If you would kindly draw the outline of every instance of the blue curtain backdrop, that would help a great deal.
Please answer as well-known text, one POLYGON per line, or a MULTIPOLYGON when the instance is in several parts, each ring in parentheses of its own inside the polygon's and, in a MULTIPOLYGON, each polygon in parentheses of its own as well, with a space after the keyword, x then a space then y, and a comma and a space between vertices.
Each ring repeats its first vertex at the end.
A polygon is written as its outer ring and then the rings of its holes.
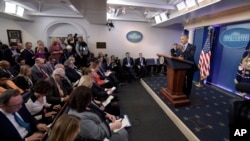
MULTIPOLYGON (((219 41, 219 36, 223 31, 234 28, 246 28, 250 29, 250 23, 248 22, 249 23, 236 24, 223 26, 215 28, 214 31, 216 35, 213 48, 212 50, 211 65, 210 75, 207 80, 209 84, 210 83, 214 85, 224 89, 231 92, 235 92, 235 86, 234 79, 236 75, 238 67, 239 64, 243 53, 245 51, 245 47, 243 48, 234 48, 224 47, 219 41)), ((194 43, 197 47, 196 54, 200 52, 202 48, 201 43, 203 46, 204 42, 204 41, 207 36, 205 33, 206 28, 200 28, 195 31, 195 38, 194 43)), ((199 76, 197 73, 194 79, 197 79, 197 75, 199 76)), ((197 59, 198 54, 196 57, 195 55, 195 60, 198 60, 197 59)))
MULTIPOLYGON (((208 34, 208 27, 203 27, 195 29, 194 38, 193 44, 196 45, 196 50, 194 58, 195 60, 196 65, 198 65, 199 59, 200 54, 206 39, 208 34)), ((194 78, 193 80, 197 82, 198 82, 200 78, 199 75, 199 71, 197 71, 196 73, 195 71, 194 78)))

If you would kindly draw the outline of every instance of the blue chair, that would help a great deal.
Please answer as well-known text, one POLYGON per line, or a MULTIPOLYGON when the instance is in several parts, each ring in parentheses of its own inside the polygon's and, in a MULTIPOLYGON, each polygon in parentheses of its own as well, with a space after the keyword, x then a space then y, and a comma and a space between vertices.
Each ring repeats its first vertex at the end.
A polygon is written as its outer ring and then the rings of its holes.
POLYGON ((154 65, 155 65, 155 59, 153 58, 147 58, 146 60, 146 64, 151 66, 154 65))

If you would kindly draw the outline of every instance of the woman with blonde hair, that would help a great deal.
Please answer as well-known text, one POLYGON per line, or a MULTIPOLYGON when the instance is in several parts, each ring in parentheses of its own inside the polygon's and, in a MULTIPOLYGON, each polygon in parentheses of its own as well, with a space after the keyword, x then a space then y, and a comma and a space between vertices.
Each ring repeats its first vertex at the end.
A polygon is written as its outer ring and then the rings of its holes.
POLYGON ((33 86, 32 79, 31 81, 31 76, 32 70, 31 72, 31 67, 27 65, 23 65, 22 67, 21 65, 20 71, 16 78, 13 79, 15 80, 13 80, 16 85, 23 90, 27 92, 29 92, 33 86))
POLYGON ((80 131, 80 118, 76 116, 67 114, 60 116, 57 120, 53 126, 49 135, 49 141, 74 141, 76 137, 80 131))

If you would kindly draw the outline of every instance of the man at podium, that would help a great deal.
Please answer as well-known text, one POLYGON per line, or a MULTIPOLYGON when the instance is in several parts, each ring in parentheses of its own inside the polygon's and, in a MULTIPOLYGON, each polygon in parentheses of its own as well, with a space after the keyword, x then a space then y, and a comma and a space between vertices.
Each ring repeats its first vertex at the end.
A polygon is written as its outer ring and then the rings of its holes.
POLYGON ((194 64, 190 70, 189 68, 186 72, 186 78, 185 78, 183 91, 187 96, 188 98, 191 92, 192 86, 192 82, 195 70, 197 69, 197 66, 195 64, 194 58, 196 47, 195 45, 188 43, 188 36, 186 35, 182 35, 180 39, 181 41, 182 46, 183 44, 183 48, 181 48, 181 51, 179 55, 178 54, 178 58, 193 62, 194 64))

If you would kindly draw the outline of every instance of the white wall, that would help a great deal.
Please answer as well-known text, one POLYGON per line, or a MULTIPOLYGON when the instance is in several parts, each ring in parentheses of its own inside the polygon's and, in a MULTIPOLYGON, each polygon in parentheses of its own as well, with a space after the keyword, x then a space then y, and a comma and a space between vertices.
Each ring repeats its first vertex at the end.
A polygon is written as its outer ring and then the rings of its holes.
POLYGON ((179 42, 179 38, 182 32, 183 28, 158 28, 150 27, 148 23, 128 22, 113 21, 115 27, 108 31, 108 28, 104 25, 93 25, 89 24, 86 20, 82 19, 63 18, 47 17, 39 17, 33 18, 34 22, 30 22, 14 21, 9 19, 5 19, 0 17, 0 40, 4 43, 8 43, 7 34, 6 29, 22 30, 22 38, 23 42, 31 41, 35 47, 38 39, 44 40, 45 44, 49 43, 48 41, 50 34, 57 35, 66 34, 61 36, 67 36, 68 32, 73 34, 76 32, 84 37, 87 41, 90 50, 96 54, 101 51, 110 55, 114 54, 119 57, 124 57, 125 52, 129 52, 133 58, 137 57, 139 52, 143 53, 145 57, 150 58, 157 58, 156 53, 170 54, 169 51, 172 46, 173 42, 179 42), (133 43, 129 42, 126 38, 127 32, 134 30, 141 32, 143 35, 143 40, 138 43, 133 43), (96 42, 106 42, 108 48, 104 49, 96 49, 96 42))

